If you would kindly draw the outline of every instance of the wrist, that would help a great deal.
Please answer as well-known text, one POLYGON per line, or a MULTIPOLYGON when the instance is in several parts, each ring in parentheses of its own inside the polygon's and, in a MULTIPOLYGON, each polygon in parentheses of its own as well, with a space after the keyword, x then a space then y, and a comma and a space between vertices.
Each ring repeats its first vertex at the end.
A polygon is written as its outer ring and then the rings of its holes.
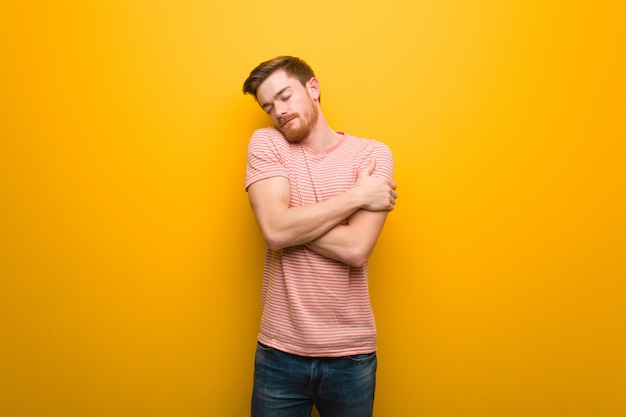
POLYGON ((367 204, 367 200, 364 198, 364 194, 360 190, 356 184, 355 186, 346 191, 348 201, 353 211, 360 209, 365 208, 367 204))

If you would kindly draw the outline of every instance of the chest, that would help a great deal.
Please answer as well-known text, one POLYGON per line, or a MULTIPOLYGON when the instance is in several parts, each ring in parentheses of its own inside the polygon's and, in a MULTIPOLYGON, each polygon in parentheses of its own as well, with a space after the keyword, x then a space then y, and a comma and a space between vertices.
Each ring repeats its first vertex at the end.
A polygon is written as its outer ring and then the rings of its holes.
POLYGON ((297 206, 322 201, 341 193, 354 186, 358 175, 358 169, 359 163, 357 153, 349 152, 335 152, 327 154, 317 155, 309 153, 298 147, 293 147, 290 152, 290 157, 287 166, 291 192, 291 206, 297 206))

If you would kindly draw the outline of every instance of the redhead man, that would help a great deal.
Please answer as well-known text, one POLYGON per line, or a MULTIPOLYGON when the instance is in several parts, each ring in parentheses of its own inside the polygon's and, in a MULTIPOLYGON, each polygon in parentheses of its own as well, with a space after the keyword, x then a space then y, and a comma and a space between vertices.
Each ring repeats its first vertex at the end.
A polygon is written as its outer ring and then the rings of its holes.
POLYGON ((393 160, 389 148, 378 141, 356 137, 331 128, 324 117, 320 104, 320 83, 307 63, 296 57, 280 56, 257 65, 244 82, 243 92, 252 95, 271 120, 273 127, 256 130, 249 141, 245 185, 253 212, 267 245, 263 276, 262 314, 256 354, 252 406, 252 417, 309 417, 314 404, 322 417, 364 417, 372 415, 377 366, 375 321, 370 303, 368 285, 368 259, 382 230, 387 214, 394 209, 397 197, 393 174, 393 160))

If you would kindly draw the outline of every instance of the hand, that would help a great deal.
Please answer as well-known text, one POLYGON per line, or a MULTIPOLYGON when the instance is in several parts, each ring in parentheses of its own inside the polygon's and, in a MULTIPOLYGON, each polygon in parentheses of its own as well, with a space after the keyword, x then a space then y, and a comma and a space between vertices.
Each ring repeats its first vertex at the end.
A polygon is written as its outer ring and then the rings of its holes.
POLYGON ((370 175, 375 171, 376 161, 372 159, 365 170, 359 176, 355 188, 359 190, 362 194, 363 201, 362 208, 371 211, 393 211, 398 195, 396 192, 396 185, 393 181, 377 177, 370 175))

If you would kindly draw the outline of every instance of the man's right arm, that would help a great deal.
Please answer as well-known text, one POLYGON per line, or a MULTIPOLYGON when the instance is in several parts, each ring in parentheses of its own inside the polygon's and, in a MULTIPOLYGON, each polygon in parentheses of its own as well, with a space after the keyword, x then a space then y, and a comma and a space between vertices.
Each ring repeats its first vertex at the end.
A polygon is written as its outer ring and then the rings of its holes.
POLYGON ((373 160, 367 170, 360 175, 355 186, 341 194, 320 202, 296 207, 290 207, 290 189, 288 180, 283 177, 273 177, 255 182, 249 186, 248 191, 251 206, 268 247, 273 250, 278 250, 283 248, 307 243, 319 238, 352 214, 357 210, 362 209, 373 211, 388 211, 393 209, 393 205, 396 197, 395 184, 391 181, 377 177, 370 176, 376 164, 373 160))

